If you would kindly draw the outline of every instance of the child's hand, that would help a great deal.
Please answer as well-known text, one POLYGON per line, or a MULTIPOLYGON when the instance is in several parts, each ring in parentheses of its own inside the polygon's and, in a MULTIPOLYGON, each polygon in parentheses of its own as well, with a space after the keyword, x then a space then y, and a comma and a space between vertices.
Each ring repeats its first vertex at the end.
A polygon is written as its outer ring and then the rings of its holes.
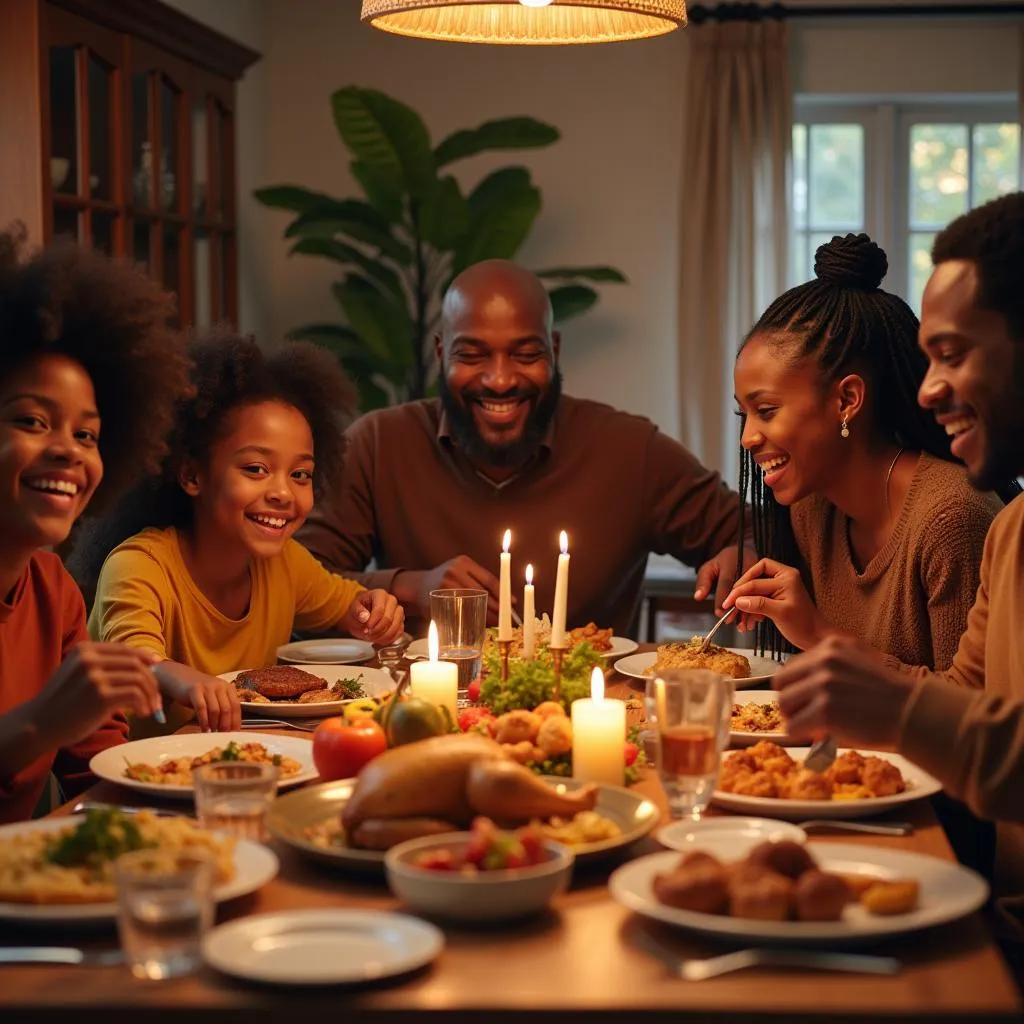
POLYGON ((234 731, 241 728, 241 707, 234 687, 231 683, 176 662, 162 661, 156 669, 161 690, 165 696, 179 704, 195 710, 197 722, 203 731, 234 731))
POLYGON ((384 590, 378 589, 362 592, 354 599, 342 621, 341 626, 354 636, 364 637, 372 643, 379 646, 390 644, 404 631, 404 610, 395 597, 384 590))
POLYGON ((33 717, 53 748, 69 746, 92 734, 117 711, 130 710, 140 717, 149 717, 161 708, 160 695, 152 668, 155 656, 144 650, 114 643, 81 643, 70 653, 33 701, 37 712, 33 717))

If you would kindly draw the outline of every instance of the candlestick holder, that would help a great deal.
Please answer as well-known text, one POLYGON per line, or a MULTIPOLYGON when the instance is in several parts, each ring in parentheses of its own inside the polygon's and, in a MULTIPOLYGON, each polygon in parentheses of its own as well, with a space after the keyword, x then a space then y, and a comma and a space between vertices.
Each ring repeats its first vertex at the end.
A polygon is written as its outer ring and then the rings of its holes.
POLYGON ((565 646, 555 647, 549 645, 549 651, 552 657, 553 662, 554 682, 553 699, 557 703, 560 699, 562 668, 564 656, 569 647, 565 646))
POLYGON ((509 673, 509 660, 512 641, 499 639, 497 642, 498 646, 501 666, 501 675, 500 677, 502 682, 507 682, 509 673))

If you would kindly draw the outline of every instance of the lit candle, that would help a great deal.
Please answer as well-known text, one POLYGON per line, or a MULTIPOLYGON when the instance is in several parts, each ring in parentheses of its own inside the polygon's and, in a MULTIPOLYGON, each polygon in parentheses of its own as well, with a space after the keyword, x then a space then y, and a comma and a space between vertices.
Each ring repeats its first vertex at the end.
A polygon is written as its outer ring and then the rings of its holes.
POLYGON ((616 699, 606 699, 604 695, 604 674, 598 666, 592 672, 591 697, 575 700, 570 707, 573 737, 573 778, 582 782, 608 783, 618 786, 623 786, 625 765, 626 710, 624 701, 616 699))
POLYGON ((498 639, 502 641, 511 641, 513 637, 511 611, 511 557, 509 552, 511 541, 511 531, 507 529, 504 534, 503 541, 503 548, 500 558, 498 635, 498 639))
POLYGON ((550 643, 551 647, 565 647, 565 641, 569 566, 568 541, 567 533, 563 530, 560 534, 560 542, 561 552, 558 558, 550 643))
POLYGON ((458 666, 454 663, 438 661, 439 643, 436 624, 431 620, 428 633, 428 643, 429 661, 415 661, 410 667, 410 688, 413 695, 439 707, 446 706, 452 717, 453 725, 457 720, 458 666))
POLYGON ((535 588, 533 582, 533 573, 532 564, 528 564, 525 573, 526 582, 524 588, 523 611, 523 660, 531 660, 535 654, 535 631, 536 627, 535 614, 535 588))

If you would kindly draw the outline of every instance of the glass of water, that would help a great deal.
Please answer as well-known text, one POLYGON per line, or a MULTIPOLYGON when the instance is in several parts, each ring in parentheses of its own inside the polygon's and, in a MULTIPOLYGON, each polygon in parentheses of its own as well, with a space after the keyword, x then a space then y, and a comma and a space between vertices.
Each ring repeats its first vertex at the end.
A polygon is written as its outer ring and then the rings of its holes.
POLYGON ((661 672, 651 682, 656 717, 657 745, 657 767, 673 818, 699 818, 708 805, 717 783, 722 751, 728 741, 734 688, 733 680, 707 670, 672 669, 661 672))
POLYGON ((163 980, 191 973, 201 965, 201 944, 204 933, 213 922, 213 861, 201 852, 175 853, 155 849, 138 851, 121 856, 114 864, 118 903, 118 929, 126 961, 135 977, 153 980, 163 980))
POLYGON ((276 794, 280 769, 273 764, 232 761, 220 761, 199 766, 193 770, 193 777, 197 818, 205 829, 226 831, 238 837, 259 841, 265 838, 268 809, 276 794))
POLYGON ((488 595, 486 591, 474 589, 443 589, 430 592, 430 612, 438 632, 439 660, 455 663, 458 667, 458 696, 465 697, 470 683, 480 676, 483 646, 485 642, 488 595))

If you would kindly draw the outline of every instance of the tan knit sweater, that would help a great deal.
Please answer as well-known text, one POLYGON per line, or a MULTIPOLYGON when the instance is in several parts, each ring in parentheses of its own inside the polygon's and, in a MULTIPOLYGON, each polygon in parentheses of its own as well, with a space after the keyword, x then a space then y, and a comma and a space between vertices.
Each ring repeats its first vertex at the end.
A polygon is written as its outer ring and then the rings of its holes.
POLYGON ((904 665, 942 670, 950 667, 977 591, 982 553, 989 526, 1002 507, 995 495, 978 493, 969 485, 964 469, 922 453, 900 515, 889 540, 860 574, 855 567, 850 544, 848 517, 820 495, 794 504, 791 515, 796 541, 810 572, 813 599, 828 623, 853 634, 904 665))

